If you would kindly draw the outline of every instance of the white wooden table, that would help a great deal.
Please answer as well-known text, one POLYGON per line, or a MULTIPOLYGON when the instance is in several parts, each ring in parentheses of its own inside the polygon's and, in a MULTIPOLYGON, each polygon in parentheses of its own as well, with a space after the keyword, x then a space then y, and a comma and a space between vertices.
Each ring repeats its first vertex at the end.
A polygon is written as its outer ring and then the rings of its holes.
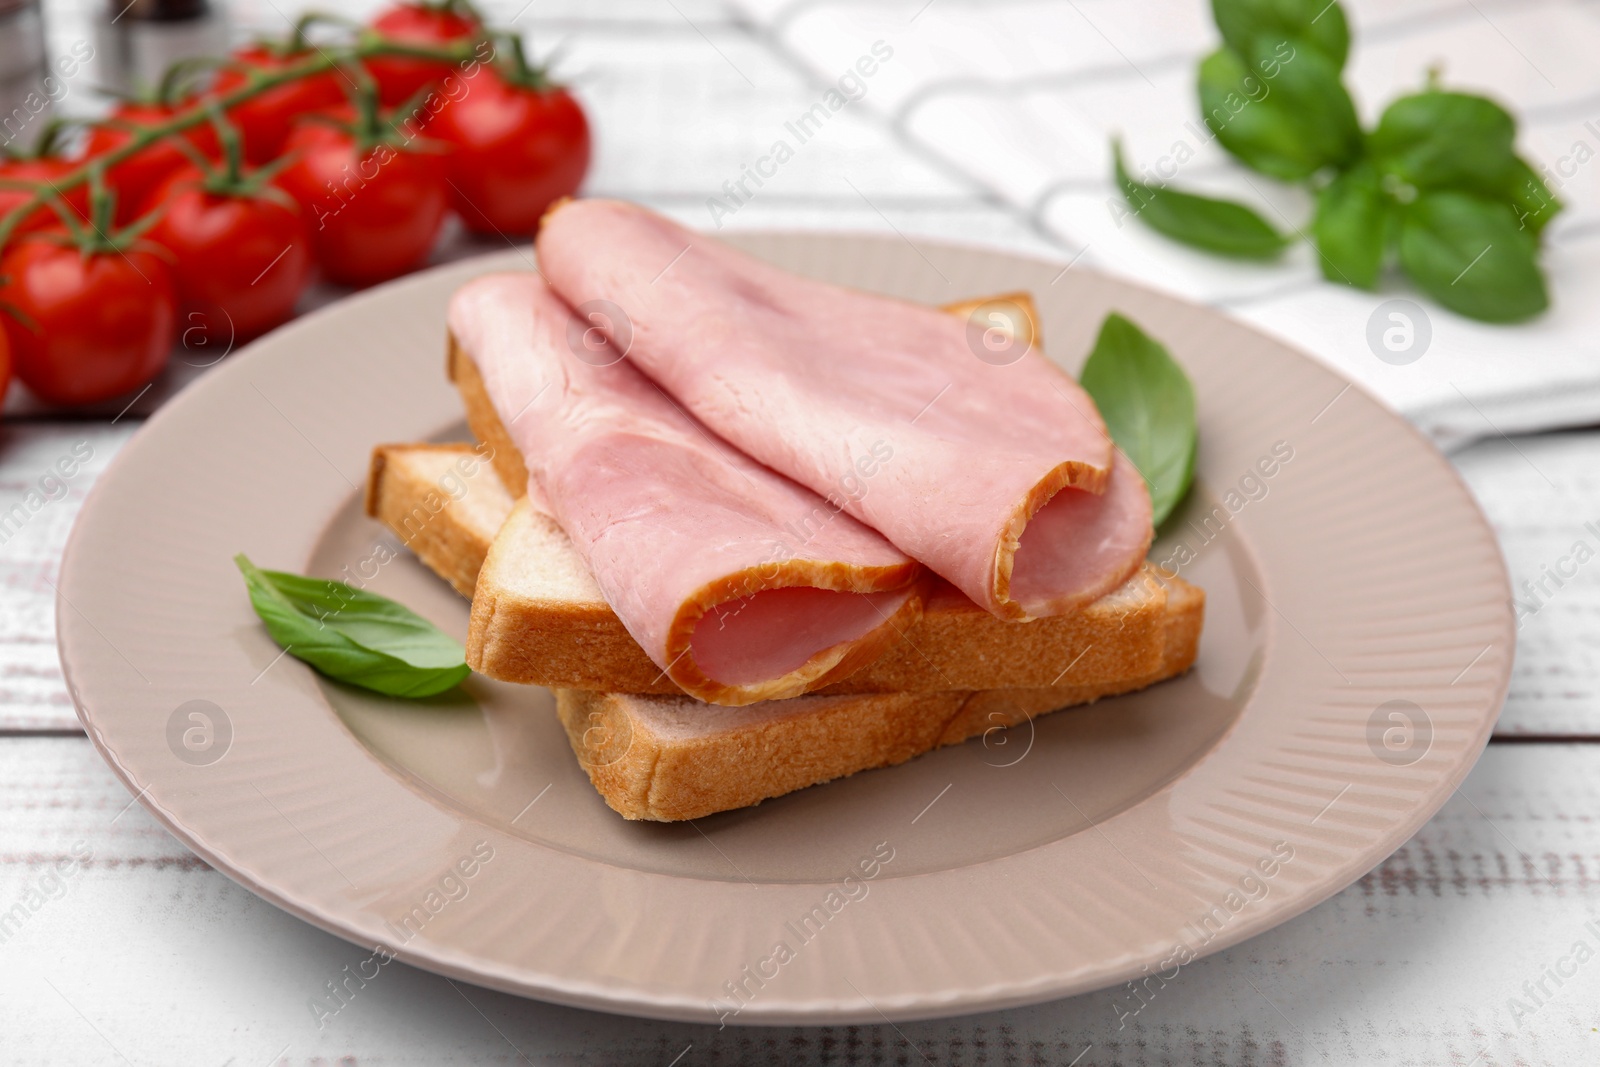
MULTIPOLYGON (((1522 626, 1514 682, 1494 741, 1462 789, 1418 835, 1355 885, 1296 921, 1196 965, 1133 1016, 1106 992, 988 1016, 892 1026, 757 1030, 662 1024, 557 1008, 455 983, 394 963, 321 1026, 307 1004, 367 953, 266 905, 189 853, 128 795, 84 739, 62 681, 53 640, 53 583, 64 542, 86 490, 148 413, 201 370, 180 366, 124 412, 52 413, 14 396, 0 425, 0 510, 22 496, 60 455, 93 450, 84 472, 0 548, 0 908, 31 900, 26 921, 0 937, 0 1063, 267 1064, 729 1064, 742 1062, 956 1064, 1576 1064, 1600 1059, 1600 901, 1600 568, 1580 570, 1522 626)), ((591 193, 629 197, 705 226, 705 199, 819 90, 781 41, 704 0, 534 0, 517 19, 542 52, 563 39, 600 135, 591 193)), ((990 244, 1069 259, 1024 213, 1010 210, 867 114, 845 113, 731 221, 738 226, 867 229, 990 244)), ((1600 431, 1577 431, 1481 443, 1455 460, 1495 525, 1516 581, 1536 579, 1600 518, 1600 431)), ((1411 15, 1402 32, 1427 34, 1431 18, 1461 21, 1466 5, 1441 0, 1411 15)), ((80 12, 56 4, 51 35, 63 49, 84 32, 80 12)), ((283 23, 273 0, 253 0, 240 14, 259 27, 283 23)), ((454 240, 441 257, 491 248, 454 240)), ((339 295, 314 292, 308 307, 339 295)))

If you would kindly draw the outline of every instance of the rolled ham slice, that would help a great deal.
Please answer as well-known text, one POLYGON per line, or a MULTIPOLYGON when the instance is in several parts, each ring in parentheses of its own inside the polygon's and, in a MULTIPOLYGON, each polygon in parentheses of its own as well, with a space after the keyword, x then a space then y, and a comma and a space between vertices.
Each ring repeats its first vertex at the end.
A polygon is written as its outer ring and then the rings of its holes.
POLYGON ((447 313, 453 345, 475 363, 497 412, 529 467, 529 502, 553 515, 584 557, 607 600, 638 644, 683 691, 710 702, 732 706, 798 695, 843 677, 881 655, 921 613, 923 569, 873 530, 831 508, 813 493, 744 456, 687 415, 629 363, 596 358, 582 342, 585 328, 534 273, 490 275, 458 289, 447 313), (801 539, 787 527, 820 510, 836 516, 801 539))
POLYGON ((553 288, 574 308, 604 300, 624 310, 605 325, 633 362, 704 423, 753 457, 837 503, 1001 618, 1022 620, 1072 611, 1121 585, 1143 561, 1152 536, 1150 500, 1140 474, 1114 448, 1096 406, 1077 383, 1031 348, 1013 362, 998 364, 979 358, 966 321, 921 306, 833 286, 788 273, 629 203, 599 200, 570 201, 548 214, 536 243, 542 272, 553 288))

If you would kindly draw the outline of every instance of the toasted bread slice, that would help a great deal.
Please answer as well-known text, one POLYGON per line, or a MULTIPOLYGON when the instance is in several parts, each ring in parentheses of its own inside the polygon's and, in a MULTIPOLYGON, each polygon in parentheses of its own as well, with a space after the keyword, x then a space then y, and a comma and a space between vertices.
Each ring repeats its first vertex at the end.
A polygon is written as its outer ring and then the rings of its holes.
MULTIPOLYGON (((929 691, 995 688, 1008 683, 1028 687, 1094 683, 1149 675, 1161 665, 1165 591, 1148 566, 1116 592, 1076 614, 1018 624, 997 619, 948 587, 928 598, 922 618, 906 629, 904 640, 871 663, 823 691, 827 693, 929 691)), ((499 680, 554 687, 663 694, 680 692, 628 635, 555 522, 519 499, 488 551, 474 596, 466 655, 474 669, 499 680)))
MULTIPOLYGON (((366 509, 393 529, 433 570, 466 593, 476 577, 467 659, 476 670, 499 680, 561 688, 664 694, 681 692, 640 649, 605 602, 586 565, 554 521, 518 501, 485 468, 485 445, 386 445, 374 449, 366 509)), ((1166 590, 1148 566, 1117 591, 1078 613, 1019 624, 998 620, 947 586, 930 598, 919 621, 906 629, 905 639, 874 662, 826 689, 825 693, 943 691, 1115 683, 1151 675, 1163 666, 1166 590)))
POLYGON ((1055 710, 1146 687, 1185 672, 1195 661, 1205 602, 1202 590, 1172 578, 1164 609, 1164 648, 1161 664, 1149 674, 1091 685, 964 692, 885 693, 844 696, 810 695, 733 709, 707 705, 686 696, 658 696, 560 689, 556 706, 574 750, 606 804, 629 820, 678 821, 738 808, 860 771, 901 763, 923 753, 1055 710))
POLYGON ((492 466, 492 454, 486 446, 461 443, 379 445, 373 449, 365 493, 365 512, 388 526, 431 569, 464 596, 472 598, 478 574, 494 536, 512 510, 514 501, 492 466))

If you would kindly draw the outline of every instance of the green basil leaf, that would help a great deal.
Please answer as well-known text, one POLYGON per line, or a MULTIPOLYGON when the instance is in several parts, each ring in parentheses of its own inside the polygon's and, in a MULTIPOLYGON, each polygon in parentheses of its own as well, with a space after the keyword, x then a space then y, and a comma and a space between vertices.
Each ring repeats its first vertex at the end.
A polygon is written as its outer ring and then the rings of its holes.
POLYGON ((1313 229, 1323 273, 1327 279, 1370 290, 1375 287, 1384 256, 1393 202, 1382 190, 1378 174, 1370 164, 1363 163, 1343 173, 1319 191, 1313 229))
POLYGON ((1225 149, 1255 170, 1286 181, 1301 181, 1328 167, 1345 167, 1359 158, 1363 150, 1363 136, 1351 99, 1340 80, 1337 65, 1303 41, 1288 39, 1267 45, 1264 38, 1253 53, 1240 54, 1227 47, 1208 56, 1199 67, 1199 94, 1204 119, 1225 149))
POLYGON ((1397 99, 1385 111, 1368 140, 1368 152, 1381 168, 1422 189, 1460 189, 1491 195, 1510 192, 1518 161, 1514 150, 1515 122, 1511 115, 1488 98, 1464 93, 1429 90, 1397 99))
POLYGON ((1096 342, 1080 376, 1080 383, 1094 400, 1116 444, 1144 476, 1151 496, 1154 524, 1159 526, 1187 493, 1193 479, 1197 447, 1195 396, 1188 378, 1166 349, 1121 314, 1112 313, 1105 318, 1096 342))
POLYGON ((1342 69, 1348 54, 1350 39, 1348 24, 1340 3, 1328 0, 1211 0, 1214 20, 1227 46, 1242 55, 1250 55, 1263 39, 1273 44, 1288 38, 1297 38, 1320 52, 1338 69, 1342 69))
POLYGON ((340 582, 259 569, 242 554, 233 558, 244 578, 252 605, 275 641, 292 655, 332 678, 395 697, 429 697, 454 687, 470 674, 462 647, 429 622, 396 602, 340 582))
POLYGON ((1465 316, 1489 322, 1513 322, 1530 317, 1549 306, 1544 280, 1536 259, 1536 243, 1505 202, 1458 191, 1442 190, 1423 193, 1405 209, 1399 244, 1400 263, 1421 288, 1441 304, 1465 316))
POLYGON ((1563 202, 1553 193, 1540 175, 1525 161, 1519 157, 1515 162, 1511 174, 1508 192, 1520 225, 1535 235, 1541 234, 1544 228, 1564 207, 1563 202))
POLYGON ((1257 214, 1242 204, 1155 187, 1133 180, 1125 169, 1120 144, 1113 141, 1113 154, 1115 179, 1134 214, 1154 229, 1178 241, 1216 253, 1243 258, 1272 258, 1291 242, 1257 214))

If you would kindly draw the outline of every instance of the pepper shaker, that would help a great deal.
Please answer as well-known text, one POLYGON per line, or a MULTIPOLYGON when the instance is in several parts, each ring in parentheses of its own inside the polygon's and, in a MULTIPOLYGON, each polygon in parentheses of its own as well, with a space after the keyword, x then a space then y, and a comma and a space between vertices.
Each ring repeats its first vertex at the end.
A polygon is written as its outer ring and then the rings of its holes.
POLYGON ((110 0, 96 24, 103 84, 115 90, 132 94, 156 85, 172 62, 202 56, 221 56, 227 51, 228 33, 225 11, 208 0, 110 0))

